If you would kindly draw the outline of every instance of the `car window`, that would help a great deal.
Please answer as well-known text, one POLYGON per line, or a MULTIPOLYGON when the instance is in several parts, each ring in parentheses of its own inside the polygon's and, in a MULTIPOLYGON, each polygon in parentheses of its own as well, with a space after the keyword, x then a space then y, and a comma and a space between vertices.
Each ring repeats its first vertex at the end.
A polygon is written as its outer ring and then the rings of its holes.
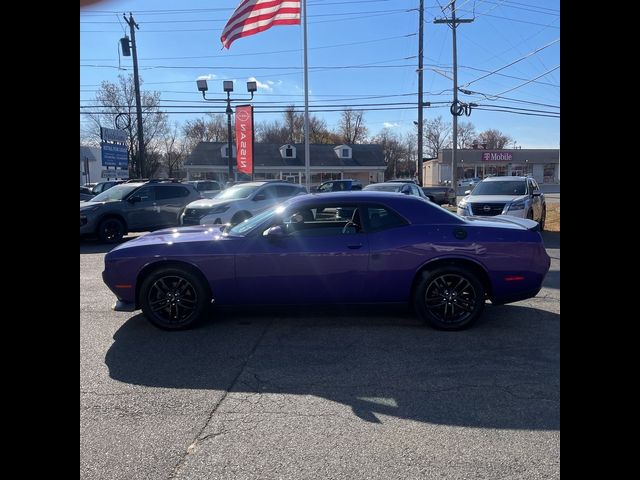
POLYGON ((323 192, 328 192, 332 190, 333 183, 332 182, 330 183, 326 183, 322 185, 318 188, 318 191, 323 192))
POLYGON ((267 199, 272 199, 277 198, 277 186, 273 185, 269 185, 260 190, 258 194, 260 195, 264 195, 267 199))
POLYGON ((364 209, 365 228, 366 228, 368 232, 375 232, 385 230, 402 226, 408 223, 399 215, 386 207, 378 206, 371 206, 364 209))
POLYGON ((284 230, 287 235, 308 237, 350 235, 357 234, 362 231, 362 223, 359 210, 355 204, 351 205, 342 205, 330 203, 325 203, 312 206, 293 208, 285 213, 283 217, 284 230))
POLYGON ((98 202, 104 202, 117 201, 121 200, 126 196, 137 188, 138 188, 138 185, 126 184, 121 184, 123 185, 118 185, 92 198, 91 201, 98 202))
POLYGON ((155 189, 151 187, 147 186, 143 187, 142 187, 134 192, 133 196, 141 197, 140 198, 142 202, 150 201, 154 201, 156 198, 155 189))
POLYGON ((286 185, 277 185, 276 188, 276 192, 277 198, 285 198, 295 196, 300 190, 298 186, 290 185, 292 186, 286 185))
POLYGON ((187 197, 190 193, 188 189, 182 186, 167 185, 167 186, 155 186, 156 194, 156 199, 161 200, 187 197))

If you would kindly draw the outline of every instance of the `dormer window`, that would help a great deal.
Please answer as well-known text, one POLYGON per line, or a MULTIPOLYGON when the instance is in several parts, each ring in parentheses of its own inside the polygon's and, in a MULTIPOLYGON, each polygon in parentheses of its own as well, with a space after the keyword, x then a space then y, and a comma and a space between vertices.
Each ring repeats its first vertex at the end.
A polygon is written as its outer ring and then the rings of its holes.
POLYGON ((352 157, 352 148, 347 145, 339 145, 334 148, 334 150, 339 158, 346 159, 351 159, 352 157))
POLYGON ((281 146, 279 150, 280 150, 281 156, 284 158, 296 158, 296 147, 290 144, 286 144, 286 145, 281 146))
MULTIPOLYGON (((229 158, 228 151, 228 145, 223 145, 221 148, 221 157, 224 158, 229 158)), ((236 155, 236 150, 235 146, 232 146, 232 157, 233 159, 236 155)))

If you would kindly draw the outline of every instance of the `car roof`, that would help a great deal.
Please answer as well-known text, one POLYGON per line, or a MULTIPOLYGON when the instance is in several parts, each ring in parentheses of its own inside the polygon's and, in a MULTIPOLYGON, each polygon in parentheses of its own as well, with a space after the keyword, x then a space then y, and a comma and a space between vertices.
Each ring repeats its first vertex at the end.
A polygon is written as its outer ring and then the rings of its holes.
POLYGON ((488 177, 481 181, 485 182, 504 181, 515 181, 513 180, 519 181, 523 181, 528 180, 526 179, 531 177, 519 176, 495 176, 493 177, 488 177))

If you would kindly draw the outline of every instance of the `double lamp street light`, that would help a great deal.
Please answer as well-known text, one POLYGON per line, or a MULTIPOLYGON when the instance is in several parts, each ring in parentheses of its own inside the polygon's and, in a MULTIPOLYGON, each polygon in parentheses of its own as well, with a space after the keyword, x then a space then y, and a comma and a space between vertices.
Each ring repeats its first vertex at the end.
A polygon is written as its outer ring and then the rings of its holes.
POLYGON ((197 88, 202 94, 204 100, 212 102, 222 102, 226 101, 227 105, 226 112, 228 119, 228 148, 227 152, 228 162, 228 180, 230 183, 234 179, 232 158, 233 150, 231 117, 233 113, 231 106, 231 101, 235 102, 240 101, 244 102, 252 100, 255 92, 257 91, 257 81, 247 81, 247 91, 251 93, 251 97, 247 99, 231 98, 229 93, 233 92, 234 86, 233 81, 223 81, 223 89, 227 96, 226 100, 224 99, 212 99, 206 98, 205 92, 208 91, 207 79, 199 79, 197 82, 197 88))

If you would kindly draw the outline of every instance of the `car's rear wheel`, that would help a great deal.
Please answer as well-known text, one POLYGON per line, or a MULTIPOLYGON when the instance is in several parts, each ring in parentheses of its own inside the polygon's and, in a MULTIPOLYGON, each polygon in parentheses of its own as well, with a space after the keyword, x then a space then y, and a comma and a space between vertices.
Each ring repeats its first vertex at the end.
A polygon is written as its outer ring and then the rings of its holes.
POLYGON ((441 330, 460 330, 470 327, 480 316, 483 310, 485 302, 485 289, 476 275, 466 268, 453 265, 434 268, 422 273, 414 295, 414 305, 417 315, 432 327, 441 330))
POLYGON ((123 238, 125 231, 125 225, 120 219, 114 217, 110 218, 107 218, 101 221, 98 227, 97 232, 99 238, 102 242, 109 243, 115 243, 119 241, 123 238))
POLYGON ((203 318, 210 301, 208 289, 201 278, 185 268, 173 267, 165 267, 153 271, 143 280, 140 291, 140 302, 142 310, 149 321, 161 329, 172 330, 185 329, 191 327, 203 318))

